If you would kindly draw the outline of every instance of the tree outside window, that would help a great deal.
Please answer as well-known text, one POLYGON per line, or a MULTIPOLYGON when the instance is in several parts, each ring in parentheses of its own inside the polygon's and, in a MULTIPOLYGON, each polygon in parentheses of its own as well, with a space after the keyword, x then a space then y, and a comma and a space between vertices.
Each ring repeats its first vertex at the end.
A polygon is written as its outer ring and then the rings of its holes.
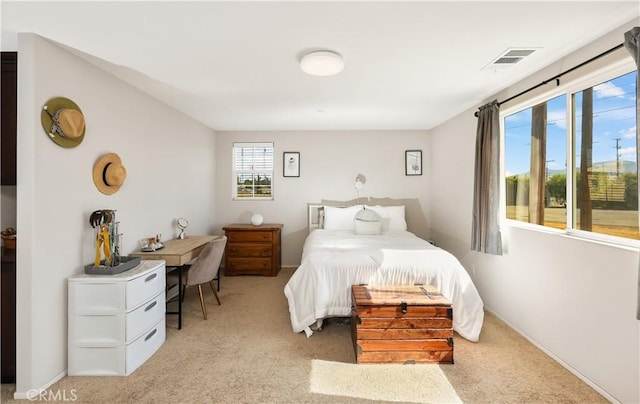
POLYGON ((625 238, 640 239, 638 232, 638 215, 636 143, 636 95, 637 72, 633 71, 579 91, 561 95, 504 117, 506 218, 553 228, 583 231, 625 238), (567 168, 567 158, 570 154, 573 164, 567 168))

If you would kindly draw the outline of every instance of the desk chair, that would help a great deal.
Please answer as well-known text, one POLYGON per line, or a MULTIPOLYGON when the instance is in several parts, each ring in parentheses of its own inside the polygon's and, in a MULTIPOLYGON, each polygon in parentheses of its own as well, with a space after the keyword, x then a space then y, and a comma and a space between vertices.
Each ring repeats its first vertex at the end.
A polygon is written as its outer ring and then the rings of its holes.
MULTIPOLYGON (((182 284, 182 298, 183 300, 187 286, 198 286, 200 301, 203 314, 205 321, 207 318, 206 309, 203 296, 202 285, 208 282, 219 305, 221 304, 215 288, 212 281, 219 276, 219 269, 227 241, 227 236, 223 236, 207 243, 197 258, 187 263, 183 269, 182 284)), ((179 276, 173 272, 167 273, 167 285, 175 285, 179 283, 179 276)))

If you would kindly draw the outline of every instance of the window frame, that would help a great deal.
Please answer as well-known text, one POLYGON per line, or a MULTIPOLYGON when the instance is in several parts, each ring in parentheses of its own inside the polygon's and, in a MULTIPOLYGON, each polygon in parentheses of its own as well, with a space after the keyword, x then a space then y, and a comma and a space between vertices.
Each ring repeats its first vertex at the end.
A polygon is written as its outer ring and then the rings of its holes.
MULTIPOLYGON (((570 236, 583 240, 604 243, 609 245, 640 248, 640 240, 576 229, 573 207, 575 199, 574 178, 574 149, 572 109, 572 95, 588 88, 638 70, 632 58, 623 58, 606 65, 562 82, 553 88, 522 100, 500 109, 499 119, 500 125, 500 199, 499 214, 501 226, 517 227, 547 233, 570 236), (506 191, 505 160, 506 156, 505 143, 505 130, 504 125, 505 117, 547 101, 564 94, 566 97, 567 125, 566 130, 566 161, 567 167, 566 184, 567 188, 566 197, 567 210, 566 229, 559 229, 551 227, 507 218, 506 211, 506 191)), ((636 163, 640 169, 640 161, 636 163)))
POLYGON ((262 141, 253 142, 249 141, 247 142, 233 142, 231 150, 232 157, 231 160, 232 168, 231 172, 232 176, 231 186, 232 198, 233 201, 270 201, 274 200, 275 158, 275 146, 274 142, 262 141), (236 149, 243 147, 250 147, 254 148, 263 147, 270 147, 272 150, 271 170, 236 170, 236 149), (238 197, 237 176, 239 172, 249 173, 265 173, 271 175, 271 193, 269 197, 258 197, 254 196, 250 197, 238 197))

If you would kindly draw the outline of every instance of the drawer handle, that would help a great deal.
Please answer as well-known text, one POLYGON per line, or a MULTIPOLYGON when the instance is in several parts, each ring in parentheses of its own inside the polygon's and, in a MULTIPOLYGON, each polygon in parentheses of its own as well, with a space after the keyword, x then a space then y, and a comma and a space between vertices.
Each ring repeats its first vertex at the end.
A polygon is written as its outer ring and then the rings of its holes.
POLYGON ((158 276, 157 273, 154 273, 150 275, 145 279, 145 282, 151 281, 152 280, 158 276))
POLYGON ((155 335, 157 331, 157 329, 154 329, 153 331, 148 334, 145 338, 145 341, 147 341, 155 335))
POLYGON ((157 305, 157 301, 154 301, 145 308, 145 312, 149 311, 151 309, 155 306, 157 305))

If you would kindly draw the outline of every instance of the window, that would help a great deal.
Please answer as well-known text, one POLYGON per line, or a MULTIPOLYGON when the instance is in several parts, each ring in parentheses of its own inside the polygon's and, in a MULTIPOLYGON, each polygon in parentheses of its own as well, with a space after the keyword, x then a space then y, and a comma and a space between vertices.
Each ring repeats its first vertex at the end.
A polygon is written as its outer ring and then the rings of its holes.
POLYGON ((510 115, 504 119, 506 184, 506 218, 563 229, 566 225, 566 121, 566 96, 562 95, 550 100, 510 115))
POLYGON ((640 240, 638 229, 638 216, 636 142, 636 92, 637 74, 635 70, 625 74, 616 73, 576 85, 570 85, 552 97, 527 107, 503 112, 505 186, 504 192, 506 218, 513 220, 559 229, 596 238, 600 235, 640 240))
POLYGON ((273 162, 274 150, 273 143, 233 143, 233 200, 273 200, 273 189, 272 185, 273 175, 273 162))

